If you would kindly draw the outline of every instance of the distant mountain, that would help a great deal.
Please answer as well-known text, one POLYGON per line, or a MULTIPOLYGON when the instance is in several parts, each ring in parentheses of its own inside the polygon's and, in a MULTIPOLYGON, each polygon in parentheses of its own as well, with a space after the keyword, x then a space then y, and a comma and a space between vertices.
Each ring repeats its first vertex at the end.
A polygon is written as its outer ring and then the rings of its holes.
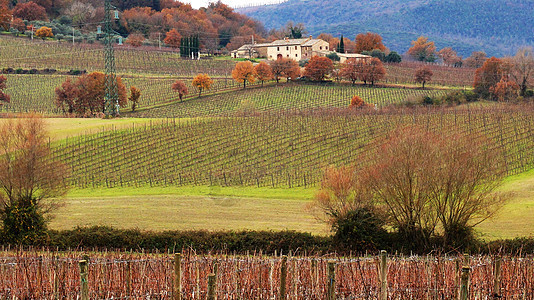
POLYGON ((437 44, 438 50, 444 47, 452 47, 463 56, 469 56, 472 51, 484 51, 491 56, 501 56, 515 53, 518 47, 526 45, 534 46, 534 0, 327 0, 290 0, 281 4, 244 8, 236 10, 262 22, 269 29, 282 27, 290 21, 297 23, 304 23, 310 34, 330 33, 337 37, 341 34, 354 40, 356 34, 369 31, 383 35, 385 45, 391 49, 403 53, 408 50, 411 41, 424 34, 437 44))

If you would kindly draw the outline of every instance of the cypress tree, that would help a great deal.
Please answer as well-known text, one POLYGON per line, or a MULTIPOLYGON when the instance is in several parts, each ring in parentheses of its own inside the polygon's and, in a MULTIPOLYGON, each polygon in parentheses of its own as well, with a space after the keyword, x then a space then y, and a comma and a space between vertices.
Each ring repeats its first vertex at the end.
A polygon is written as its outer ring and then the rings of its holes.
POLYGON ((345 53, 344 45, 343 36, 342 34, 340 40, 340 41, 338 45, 338 51, 336 52, 341 53, 345 53))

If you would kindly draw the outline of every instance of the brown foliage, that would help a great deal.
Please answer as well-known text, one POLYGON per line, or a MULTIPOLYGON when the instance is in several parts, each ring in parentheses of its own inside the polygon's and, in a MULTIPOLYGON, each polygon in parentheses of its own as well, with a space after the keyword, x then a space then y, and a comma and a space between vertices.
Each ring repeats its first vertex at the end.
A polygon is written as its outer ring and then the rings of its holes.
POLYGON ((438 56, 442 59, 445 64, 449 66, 455 66, 461 62, 462 58, 458 56, 456 52, 451 48, 447 47, 442 49, 438 52, 438 56))
POLYGON ((2 102, 10 103, 10 96, 3 91, 7 88, 6 80, 7 82, 7 78, 5 76, 1 75, 0 76, 0 107, 3 103, 2 102))
POLYGON ((369 82, 373 85, 375 84, 374 83, 381 80, 385 77, 386 73, 386 71, 380 59, 374 57, 364 63, 363 67, 361 79, 366 85, 368 81, 369 82))
POLYGON ((511 70, 510 74, 514 81, 518 84, 520 88, 520 92, 521 96, 525 95, 530 79, 534 77, 534 53, 532 47, 525 47, 518 50, 515 56, 508 59, 511 70))
POLYGON ((474 51, 476 52, 472 52, 471 56, 465 59, 465 65, 472 68, 478 68, 482 67, 484 63, 487 59, 486 53, 481 51, 474 51))
POLYGON ((41 217, 57 206, 55 202, 50 199, 65 195, 67 191, 65 181, 69 172, 65 165, 59 162, 49 160, 50 151, 48 145, 48 139, 44 122, 41 118, 30 116, 25 118, 11 119, 1 123, 0 128, 0 183, 0 215, 4 223, 4 230, 8 231, 11 229, 20 232, 5 232, 9 235, 15 235, 19 242, 27 242, 31 240, 30 234, 35 230, 41 230, 45 228, 23 228, 29 224, 43 226, 39 220, 33 220, 34 217, 41 217), (16 219, 15 223, 5 221, 14 215, 16 219), (32 210, 36 213, 28 213, 32 210))
POLYGON ((494 57, 492 57, 484 62, 483 66, 477 69, 475 73, 474 87, 474 91, 484 97, 490 96, 490 89, 498 83, 501 79, 503 75, 507 71, 507 67, 502 60, 494 57))
POLYGON ((366 104, 361 97, 360 97, 356 95, 352 97, 350 105, 351 108, 360 108, 366 106, 366 104))
POLYGON ((411 237, 418 239, 420 244, 428 244, 429 238, 435 231, 439 221, 444 231, 445 243, 452 243, 456 234, 460 234, 459 230, 467 229, 492 216, 502 205, 504 198, 493 193, 504 173, 504 164, 502 156, 490 141, 481 136, 470 136, 465 133, 452 134, 448 136, 430 132, 415 126, 395 130, 381 141, 377 150, 369 158, 369 165, 362 170, 361 175, 368 188, 373 192, 375 200, 386 205, 394 226, 411 237))
POLYGON ((355 51, 357 53, 361 53, 364 51, 371 51, 375 49, 378 49, 384 52, 386 49, 382 41, 382 37, 379 34, 375 33, 368 32, 364 34, 362 33, 361 33, 356 36, 356 40, 355 51))
POLYGON ((43 40, 46 38, 53 37, 52 29, 48 27, 44 26, 43 26, 37 30, 35 34, 36 37, 39 37, 43 39, 43 40))
POLYGON ((271 80, 273 79, 273 74, 272 69, 270 65, 262 61, 257 65, 254 67, 256 74, 257 78, 262 82, 262 87, 264 81, 271 80))
POLYGON ((342 77, 352 82, 353 86, 354 85, 356 81, 361 79, 363 74, 365 65, 366 65, 366 61, 362 59, 350 58, 342 65, 341 74, 342 77))
POLYGON ((125 43, 130 45, 134 47, 138 47, 142 45, 145 39, 144 35, 137 33, 132 33, 134 34, 130 34, 126 40, 125 43))
POLYGON ((497 100, 502 102, 510 100, 514 100, 519 94, 520 87, 514 81, 510 81, 508 76, 502 76, 500 81, 493 86, 490 87, 489 91, 497 100))
POLYGON ((38 20, 48 20, 45 8, 39 5, 32 1, 24 3, 19 3, 14 7, 13 12, 13 17, 18 18, 25 20, 31 21, 38 20))
POLYGON ((181 36, 176 29, 172 28, 168 33, 167 31, 166 36, 163 42, 173 48, 179 48, 180 46, 181 36))
POLYGON ((141 92, 137 87, 133 86, 130 89, 130 95, 128 99, 131 104, 132 113, 133 112, 134 112, 138 105, 141 94, 141 92))
POLYGON ((210 89, 212 84, 213 84, 213 80, 206 74, 198 74, 193 80, 191 84, 199 90, 199 97, 201 96, 201 92, 206 89, 210 89))
POLYGON ((9 10, 8 0, 0 0, 0 28, 2 28, 6 31, 9 29, 12 16, 12 14, 11 10, 9 10))
POLYGON ((179 94, 179 98, 181 102, 184 96, 188 94, 188 89, 185 83, 179 80, 178 80, 172 84, 172 89, 179 94))
POLYGON ((243 62, 238 62, 235 67, 232 71, 232 76, 236 81, 240 83, 242 82, 243 84, 243 88, 247 87, 246 86, 246 82, 253 83, 256 79, 256 75, 255 70, 252 64, 252 62, 248 61, 241 61, 243 62))
MULTIPOLYGON (((232 39, 234 46, 239 47, 242 40, 235 37, 254 35, 259 42, 266 34, 264 27, 261 23, 254 21, 243 15, 236 13, 229 7, 221 2, 210 4, 207 9, 193 9, 190 4, 185 4, 181 2, 164 1, 161 4, 162 11, 156 11, 147 7, 136 7, 123 11, 121 22, 130 33, 138 32, 148 36, 153 32, 170 31, 174 28, 181 37, 195 35, 199 35, 200 47, 212 50, 226 46, 232 39)), ((173 41, 167 45, 179 46, 179 40, 177 44, 173 41)))
POLYGON ((433 75, 433 74, 432 70, 427 66, 423 66, 423 67, 418 68, 415 73, 415 81, 418 83, 422 83, 422 87, 424 88, 426 82, 430 82, 433 75))
POLYGON ((310 78, 315 81, 323 81, 332 71, 334 67, 332 60, 326 57, 313 56, 305 67, 304 75, 310 78))
MULTIPOLYGON (((69 79, 55 90, 56 96, 56 106, 60 107, 64 112, 73 113, 78 116, 96 116, 100 113, 104 112, 105 98, 106 74, 99 72, 94 72, 89 74, 80 76, 74 84, 69 79)), ((124 108, 128 102, 126 88, 120 77, 116 77, 119 97, 119 105, 124 108)))
POLYGON ((416 40, 412 42, 412 47, 408 50, 408 54, 417 60, 430 62, 434 61, 436 48, 433 41, 428 41, 428 37, 421 36, 416 40))
POLYGON ((370 199, 365 191, 365 187, 361 186, 354 168, 346 166, 342 166, 338 168, 329 165, 325 170, 319 191, 315 195, 313 202, 307 207, 313 210, 317 210, 317 212, 321 218, 328 223, 332 224, 336 219, 355 209, 365 207, 371 206, 370 199))
POLYGON ((23 34, 26 29, 27 28, 23 20, 19 18, 15 18, 11 23, 11 27, 16 29, 23 34))
POLYGON ((274 77, 278 84, 280 77, 285 77, 289 82, 289 79, 294 79, 300 76, 300 68, 297 62, 291 59, 287 58, 281 58, 271 62, 271 66, 274 77))

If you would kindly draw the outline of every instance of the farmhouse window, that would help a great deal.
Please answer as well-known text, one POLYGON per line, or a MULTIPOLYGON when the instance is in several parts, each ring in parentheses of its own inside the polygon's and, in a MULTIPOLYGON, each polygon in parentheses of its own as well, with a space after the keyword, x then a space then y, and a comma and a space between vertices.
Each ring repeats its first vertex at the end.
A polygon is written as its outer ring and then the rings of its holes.
POLYGON ((320 46, 320 50, 322 50, 322 46, 320 46))
POLYGON ((277 51, 280 51, 280 47, 277 47, 277 51))
POLYGON ((286 50, 289 50, 289 47, 286 47, 286 50))
POLYGON ((295 57, 298 57, 298 54, 295 54, 295 57))
POLYGON ((295 50, 297 50, 297 46, 295 46, 295 50))
POLYGON ((325 49, 328 50, 328 46, 325 46, 325 49))

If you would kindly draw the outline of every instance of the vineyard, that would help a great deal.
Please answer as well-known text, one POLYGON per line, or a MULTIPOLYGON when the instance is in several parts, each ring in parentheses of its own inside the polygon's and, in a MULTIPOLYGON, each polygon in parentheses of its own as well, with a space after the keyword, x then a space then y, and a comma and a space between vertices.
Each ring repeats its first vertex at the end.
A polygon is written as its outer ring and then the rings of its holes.
POLYGON ((280 187, 313 186, 321 180, 322 170, 325 166, 356 163, 360 153, 372 149, 374 140, 399 126, 415 124, 446 134, 456 127, 473 134, 486 136, 495 142, 505 155, 508 174, 517 174, 530 169, 534 166, 534 157, 531 150, 534 146, 533 129, 534 108, 530 106, 493 106, 488 108, 422 109, 407 113, 401 110, 385 112, 360 112, 349 109, 329 111, 324 110, 299 114, 264 114, 253 117, 209 118, 185 121, 170 119, 122 130, 103 131, 98 134, 83 135, 52 144, 51 149, 54 157, 68 164, 72 172, 71 184, 80 187, 99 187, 159 185, 199 185, 280 187))
POLYGON ((377 88, 361 86, 339 85, 317 85, 281 84, 274 87, 268 87, 242 90, 200 98, 194 98, 186 102, 173 104, 128 115, 138 117, 165 117, 170 118, 195 117, 248 115, 260 112, 300 111, 323 108, 344 108, 348 107, 353 96, 358 95, 367 103, 381 107, 391 104, 400 103, 408 99, 414 99, 419 96, 442 96, 451 91, 445 90, 424 90, 389 88, 377 88))
POLYGON ((0 255, 0 293, 4 299, 71 299, 79 297, 83 299, 125 299, 129 298, 174 299, 177 292, 184 299, 240 299, 456 299, 460 293, 470 299, 489 299, 495 297, 506 299, 532 299, 534 295, 534 261, 532 257, 446 256, 400 256, 386 257, 384 252, 380 257, 291 256, 265 256, 261 252, 247 255, 196 255, 192 252, 173 256, 169 254, 145 254, 126 252, 18 252, 2 251, 0 255))
MULTIPOLYGON (((1 36, 0 41, 0 65, 7 78, 7 93, 12 99, 11 103, 0 106, 0 111, 15 112, 37 111, 41 113, 55 115, 61 113, 54 105, 54 90, 71 75, 65 75, 69 71, 100 71, 104 70, 103 50, 100 44, 72 44, 68 42, 59 42, 31 41, 24 39, 1 36), (35 73, 45 70, 51 74, 35 73), (18 74, 28 70, 30 74, 18 74)), ((230 77, 235 61, 228 59, 185 60, 180 58, 179 54, 168 50, 144 49, 137 49, 126 46, 116 46, 116 73, 122 77, 127 88, 136 85, 142 92, 139 108, 176 102, 177 96, 171 89, 171 84, 179 78, 189 86, 189 98, 193 98, 199 91, 190 85, 192 78, 200 73, 209 74, 214 80, 214 86, 207 92, 214 93, 238 89, 240 85, 230 77)), ((420 91, 386 88, 382 91, 369 88, 352 88, 341 86, 334 88, 315 87, 319 91, 310 91, 311 87, 303 87, 301 91, 294 92, 298 88, 294 86, 283 94, 278 89, 257 91, 253 93, 239 92, 237 96, 232 93, 222 96, 223 100, 218 103, 218 96, 159 109, 148 114, 169 117, 218 115, 248 109, 252 108, 260 111, 290 107, 297 103, 297 109, 323 107, 344 107, 355 93, 367 102, 382 105, 404 101, 410 96, 421 95, 440 95, 446 93, 442 90, 420 91), (273 98, 271 102, 265 98, 273 98)), ((430 65, 434 73, 431 84, 444 86, 471 87, 475 70, 467 68, 452 68, 436 65, 430 65)), ((414 85, 414 71, 420 64, 414 63, 386 64, 387 73, 384 84, 407 84, 414 85)))
MULTIPOLYGON (((58 114, 62 112, 55 106, 55 89, 60 86, 67 78, 76 79, 76 76, 62 75, 23 74, 7 74, 8 87, 5 91, 12 97, 11 102, 0 106, 0 111, 13 112, 38 112, 46 114, 58 114)), ((191 83, 193 78, 189 77, 155 76, 123 76, 123 82, 127 88, 135 86, 142 91, 138 107, 140 108, 168 103, 174 101, 178 101, 178 96, 171 88, 173 83, 177 80, 183 81, 187 86, 190 93, 184 100, 198 96, 198 91, 191 83)), ((240 84, 230 78, 214 78, 212 88, 203 94, 215 93, 230 89, 240 88, 240 84)))
MULTIPOLYGON (((30 41, 23 39, 1 36, 0 41, 0 67, 5 68, 45 69, 68 70, 74 69, 90 71, 104 71, 103 49, 101 45, 79 44, 73 45, 67 42, 58 42, 30 41)), ((200 73, 206 73, 216 77, 229 77, 235 63, 230 60, 181 60, 178 53, 174 52, 151 50, 137 50, 126 47, 117 46, 115 52, 117 73, 122 75, 135 74, 153 74, 192 77, 200 73)))

